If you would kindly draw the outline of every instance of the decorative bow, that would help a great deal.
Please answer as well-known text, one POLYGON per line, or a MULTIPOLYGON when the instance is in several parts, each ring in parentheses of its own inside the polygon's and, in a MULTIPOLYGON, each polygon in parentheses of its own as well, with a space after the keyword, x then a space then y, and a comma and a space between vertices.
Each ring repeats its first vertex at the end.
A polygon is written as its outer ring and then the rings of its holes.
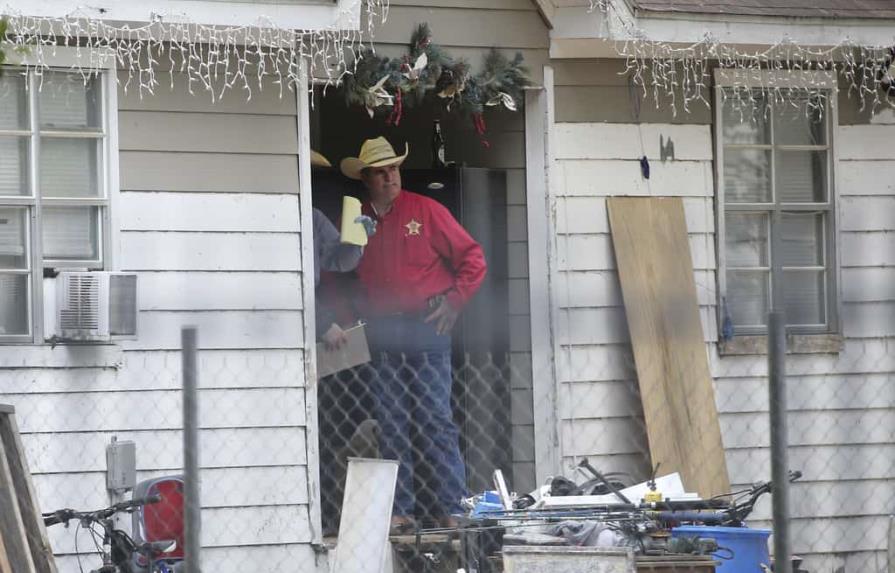
POLYGON ((406 70, 403 74, 410 82, 414 82, 418 81, 422 72, 428 65, 428 55, 424 52, 422 52, 415 62, 412 67, 408 63, 404 63, 402 67, 406 70))
POLYGON ((393 105, 394 100, 394 96, 388 93, 384 86, 389 79, 391 75, 385 75, 375 84, 368 89, 365 95, 365 105, 368 113, 371 118, 374 116, 374 110, 383 105, 393 105))
POLYGON ((488 106, 493 106, 502 105, 511 111, 517 111, 517 106, 513 97, 509 94, 505 92, 499 92, 489 100, 485 105, 488 106))

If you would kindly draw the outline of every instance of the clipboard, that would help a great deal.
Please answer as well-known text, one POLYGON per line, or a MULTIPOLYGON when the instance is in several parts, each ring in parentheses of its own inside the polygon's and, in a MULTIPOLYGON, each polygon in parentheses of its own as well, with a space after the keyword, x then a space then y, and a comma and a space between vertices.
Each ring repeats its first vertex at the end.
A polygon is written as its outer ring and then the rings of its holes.
POLYGON ((317 343, 317 373, 319 379, 356 366, 370 362, 371 357, 365 331, 365 325, 361 323, 344 331, 348 342, 339 349, 328 350, 323 342, 317 343))
POLYGON ((362 215, 362 206, 359 200, 350 196, 344 196, 343 201, 341 220, 341 243, 346 244, 364 246, 368 244, 368 237, 362 224, 355 222, 358 217, 362 215))

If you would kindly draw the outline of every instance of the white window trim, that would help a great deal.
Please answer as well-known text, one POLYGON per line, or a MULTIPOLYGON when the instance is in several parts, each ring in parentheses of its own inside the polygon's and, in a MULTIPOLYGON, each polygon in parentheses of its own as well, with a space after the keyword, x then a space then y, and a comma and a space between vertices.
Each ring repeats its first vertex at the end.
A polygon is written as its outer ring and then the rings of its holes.
MULTIPOLYGON (((754 89, 763 87, 806 88, 831 91, 828 100, 828 142, 830 153, 828 180, 831 224, 825 239, 832 242, 830 255, 834 258, 828 264, 832 285, 828 284, 827 305, 829 317, 827 327, 822 331, 812 332, 808 331, 795 333, 798 337, 814 336, 825 337, 841 335, 843 308, 841 285, 841 241, 839 236, 840 206, 837 192, 839 188, 838 167, 838 84, 835 72, 823 70, 804 71, 794 70, 747 70, 715 69, 714 129, 715 159, 714 177, 716 193, 716 249, 718 264, 716 281, 718 290, 716 310, 718 329, 722 328, 724 316, 722 297, 726 297, 725 212, 723 171, 723 139, 720 131, 722 124, 722 92, 724 88, 749 86, 754 89)), ((747 337, 754 338, 757 333, 749 332, 742 335, 734 334, 734 340, 747 337)), ((734 348, 733 354, 741 353, 734 348)), ((759 338, 767 334, 758 334, 759 338)))
POLYGON ((56 18, 71 14, 77 14, 118 24, 129 22, 139 25, 157 21, 177 23, 192 23, 213 26, 237 27, 246 26, 276 27, 287 30, 326 30, 335 28, 345 30, 357 30, 360 26, 362 1, 356 0, 302 0, 257 2, 244 0, 157 0, 151 3, 138 2, 134 0, 107 0, 102 3, 102 11, 98 8, 85 6, 83 0, 6 0, 13 11, 29 16, 56 18))
MULTIPOLYGON (((78 66, 99 71, 100 75, 102 129, 105 135, 101 153, 103 166, 102 183, 106 193, 105 199, 106 208, 102 209, 101 240, 103 270, 116 270, 120 254, 120 221, 111 213, 117 213, 120 199, 118 131, 117 73, 116 61, 112 50, 59 47, 39 57, 32 53, 11 53, 4 67, 37 66, 66 71, 78 66)), ((13 205, 18 204, 31 207, 31 219, 28 227, 31 273, 29 320, 32 334, 21 336, 0 336, 0 345, 11 344, 48 344, 45 334, 43 269, 44 265, 39 223, 41 206, 32 187, 39 184, 39 155, 37 140, 32 136, 30 148, 29 183, 33 193, 28 197, 4 199, 3 203, 13 205)), ((36 106, 29 105, 30 118, 29 123, 31 131, 35 128, 36 106)), ((30 82, 29 90, 35 89, 36 78, 29 74, 26 81, 30 82)))
POLYGON ((754 88, 764 87, 801 88, 809 86, 813 89, 822 89, 836 90, 838 86, 836 73, 832 71, 819 70, 811 71, 785 70, 752 70, 714 69, 714 76, 716 88, 729 87, 735 87, 748 85, 754 88))

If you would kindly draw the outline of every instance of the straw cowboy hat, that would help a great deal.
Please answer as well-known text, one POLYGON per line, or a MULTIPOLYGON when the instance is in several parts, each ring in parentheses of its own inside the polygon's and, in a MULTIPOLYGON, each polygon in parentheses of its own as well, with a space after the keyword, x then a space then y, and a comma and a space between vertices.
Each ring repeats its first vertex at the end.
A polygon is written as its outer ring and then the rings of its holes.
POLYGON ((312 149, 310 151, 311 167, 332 167, 332 165, 328 159, 324 155, 312 149))
POLYGON ((405 142, 405 150, 403 155, 398 156, 390 143, 382 136, 367 140, 363 143, 358 158, 349 157, 342 160, 340 165, 342 173, 347 177, 357 180, 361 178, 361 173, 363 169, 375 167, 383 167, 393 165, 400 165, 405 160, 409 153, 409 146, 405 142))

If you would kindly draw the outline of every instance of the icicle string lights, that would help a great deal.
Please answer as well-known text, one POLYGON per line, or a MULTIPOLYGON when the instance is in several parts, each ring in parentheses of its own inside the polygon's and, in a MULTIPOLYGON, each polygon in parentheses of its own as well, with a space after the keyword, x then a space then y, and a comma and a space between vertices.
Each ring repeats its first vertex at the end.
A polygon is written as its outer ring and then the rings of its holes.
POLYGON ((334 27, 318 30, 294 30, 278 28, 275 22, 265 21, 253 26, 233 27, 211 26, 190 22, 172 21, 156 16, 153 21, 137 27, 115 24, 90 16, 88 9, 80 9, 63 17, 35 17, 18 14, 8 9, 3 12, 9 23, 3 47, 7 50, 29 53, 36 69, 47 69, 57 47, 72 47, 77 50, 79 63, 74 68, 86 77, 95 74, 99 65, 94 51, 109 52, 116 59, 124 89, 138 89, 140 94, 151 94, 161 83, 159 72, 163 68, 174 71, 168 80, 173 88, 176 76, 185 76, 190 93, 207 92, 213 100, 220 99, 227 91, 242 90, 250 100, 254 90, 262 88, 267 78, 280 88, 280 95, 294 88, 299 78, 299 61, 307 61, 310 76, 335 82, 351 69, 354 50, 368 42, 372 48, 375 27, 386 22, 390 0, 355 0, 353 4, 343 8, 339 22, 360 9, 362 15, 361 30, 344 30, 334 27))
POLYGON ((629 76, 633 84, 642 90, 643 96, 651 96, 655 105, 670 105, 675 115, 680 108, 687 112, 695 101, 708 105, 711 99, 712 74, 715 67, 732 70, 734 84, 722 94, 741 114, 755 116, 769 113, 772 105, 804 106, 806 113, 822 112, 825 107, 823 92, 818 93, 822 83, 811 78, 836 79, 849 97, 857 97, 861 112, 868 108, 872 111, 884 106, 895 108, 891 77, 892 52, 890 46, 866 46, 845 38, 833 46, 823 49, 807 47, 789 39, 784 39, 764 49, 749 51, 721 42, 707 33, 700 41, 684 46, 649 39, 645 33, 634 25, 633 15, 621 12, 611 0, 590 0, 590 11, 599 10, 604 16, 611 36, 615 36, 616 52, 627 61, 624 73, 629 76), (761 71, 812 71, 818 74, 800 74, 796 84, 775 82, 772 74, 762 75, 761 71))

